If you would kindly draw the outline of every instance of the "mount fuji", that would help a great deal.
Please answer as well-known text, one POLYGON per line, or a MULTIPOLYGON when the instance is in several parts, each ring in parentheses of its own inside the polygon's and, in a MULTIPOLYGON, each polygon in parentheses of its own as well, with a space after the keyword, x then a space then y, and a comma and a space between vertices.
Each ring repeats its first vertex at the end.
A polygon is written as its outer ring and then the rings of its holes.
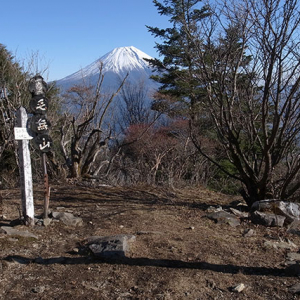
POLYGON ((104 77, 103 85, 102 86, 104 90, 111 91, 119 87, 120 84, 128 72, 129 75, 126 81, 133 85, 143 83, 149 92, 152 92, 158 89, 159 84, 149 78, 153 73, 153 69, 145 59, 152 59, 152 57, 132 46, 129 47, 122 47, 116 48, 101 57, 89 65, 74 73, 66 77, 56 81, 57 86, 60 87, 63 91, 77 84, 87 83, 90 84, 96 84, 99 77, 101 63, 102 65, 102 73, 104 77))

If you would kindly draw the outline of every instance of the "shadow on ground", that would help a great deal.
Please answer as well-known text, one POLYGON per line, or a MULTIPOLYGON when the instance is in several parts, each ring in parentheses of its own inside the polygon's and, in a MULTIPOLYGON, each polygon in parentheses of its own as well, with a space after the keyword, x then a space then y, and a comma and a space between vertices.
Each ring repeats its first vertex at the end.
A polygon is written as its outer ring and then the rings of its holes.
POLYGON ((17 262, 21 264, 31 264, 33 263, 41 265, 47 265, 60 264, 64 265, 81 264, 112 264, 112 265, 116 264, 134 266, 140 266, 157 267, 179 269, 191 269, 208 270, 219 273, 224 273, 233 274, 242 273, 246 275, 265 275, 282 277, 285 276, 289 277, 289 275, 285 273, 285 269, 276 268, 260 267, 238 266, 227 264, 229 265, 214 264, 203 262, 187 262, 179 260, 158 259, 140 258, 129 258, 125 257, 112 259, 100 259, 90 256, 86 257, 57 257, 45 259, 39 257, 34 259, 27 258, 22 256, 6 256, 4 260, 17 262))

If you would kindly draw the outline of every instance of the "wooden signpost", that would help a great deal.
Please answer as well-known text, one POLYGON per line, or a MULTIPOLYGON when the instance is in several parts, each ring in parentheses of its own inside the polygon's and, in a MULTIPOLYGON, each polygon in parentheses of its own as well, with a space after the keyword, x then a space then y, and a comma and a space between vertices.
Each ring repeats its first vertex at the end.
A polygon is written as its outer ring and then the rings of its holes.
POLYGON ((42 167, 44 175, 44 218, 48 218, 50 191, 48 180, 46 161, 46 152, 50 151, 52 144, 52 140, 48 134, 50 123, 46 118, 46 113, 48 109, 48 100, 45 96, 47 85, 41 76, 37 75, 30 80, 29 86, 29 90, 32 94, 32 98, 30 102, 30 108, 33 114, 29 122, 27 113, 24 107, 20 107, 17 113, 17 125, 14 129, 15 135, 15 139, 18 140, 19 152, 19 163, 21 183, 22 208, 22 212, 24 219, 26 225, 34 225, 34 206, 33 195, 32 172, 29 145, 29 140, 33 139, 33 142, 36 147, 42 154, 42 167), (31 130, 29 135, 28 126, 31 130))
POLYGON ((48 134, 51 126, 50 122, 47 120, 46 116, 48 109, 49 104, 49 100, 45 96, 47 89, 48 89, 47 84, 39 74, 34 77, 30 79, 29 86, 29 90, 32 94, 32 98, 29 104, 31 110, 33 114, 29 123, 31 131, 34 133, 34 137, 33 142, 35 146, 42 154, 42 166, 44 177, 44 218, 48 218, 48 214, 50 195, 50 190, 48 181, 48 177, 46 161, 46 153, 51 150, 52 144, 52 139, 48 134))
POLYGON ((27 113, 24 107, 20 107, 17 112, 17 127, 14 128, 15 135, 15 139, 18 140, 19 162, 20 173, 21 187, 22 209, 22 214, 24 218, 26 225, 34 225, 34 204, 33 197, 32 174, 31 162, 29 146, 29 140, 33 138, 28 134, 27 127, 27 113))

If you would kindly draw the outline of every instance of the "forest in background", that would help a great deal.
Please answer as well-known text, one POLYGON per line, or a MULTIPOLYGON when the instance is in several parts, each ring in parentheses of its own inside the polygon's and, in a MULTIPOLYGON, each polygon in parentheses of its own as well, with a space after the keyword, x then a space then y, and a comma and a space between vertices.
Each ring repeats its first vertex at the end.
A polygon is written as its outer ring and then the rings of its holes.
MULTIPOLYGON (((278 0, 260 1, 248 0, 206 4, 198 0, 153 0, 159 14, 169 17, 170 27, 164 29, 148 26, 148 31, 160 40, 155 46, 161 58, 148 61, 161 75, 152 77, 162 86, 153 97, 151 109, 145 106, 146 88, 143 84, 133 86, 124 78, 117 90, 109 95, 102 90, 103 75, 100 67, 99 79, 96 85, 76 85, 62 95, 53 82, 49 84, 46 96, 50 101, 47 117, 52 124, 50 134, 53 140, 51 151, 47 152, 47 164, 50 180, 86 180, 114 185, 129 185, 144 184, 173 186, 202 185, 222 192, 242 195, 249 206, 255 201, 265 199, 297 200, 299 196, 300 180, 299 176, 300 162, 299 139, 300 128, 299 101, 300 72, 299 45, 299 4, 297 0, 288 0, 284 2, 278 0), (123 98, 123 106, 118 108, 119 118, 110 110, 112 101, 117 96, 123 98), (65 108, 76 107, 76 110, 65 108)), ((21 106, 28 108, 31 96, 28 90, 29 79, 34 76, 32 63, 25 69, 4 45, 0 45, 0 173, 1 189, 18 185, 19 168, 17 148, 14 133, 17 109, 21 106)), ((32 162, 34 181, 38 183, 42 179, 41 153, 31 145, 32 162)), ((41 75, 46 70, 38 70, 41 75)))

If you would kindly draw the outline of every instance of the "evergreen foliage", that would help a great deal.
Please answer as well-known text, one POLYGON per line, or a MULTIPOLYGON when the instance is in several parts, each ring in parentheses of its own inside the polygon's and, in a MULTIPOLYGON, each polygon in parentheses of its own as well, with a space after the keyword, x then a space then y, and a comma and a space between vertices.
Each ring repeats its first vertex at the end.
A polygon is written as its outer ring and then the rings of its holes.
POLYGON ((0 181, 5 186, 6 186, 16 182, 10 179, 17 177, 18 175, 17 160, 16 161, 17 156, 14 138, 15 114, 16 110, 22 105, 28 104, 29 98, 29 94, 27 90, 26 79, 26 75, 19 64, 12 55, 6 48, 4 45, 0 44, 0 166, 1 164, 0 173, 0 181))
POLYGON ((299 148, 300 126, 299 108, 300 64, 298 55, 299 43, 299 5, 297 0, 279 1, 257 1, 249 0, 225 2, 221 6, 217 4, 212 8, 202 4, 201 0, 166 0, 162 2, 152 1, 161 15, 168 16, 171 28, 162 29, 148 26, 149 31, 163 42, 155 45, 163 58, 150 61, 164 75, 153 78, 162 84, 160 91, 163 96, 161 101, 173 102, 180 101, 185 105, 191 124, 191 136, 198 151, 225 174, 242 183, 242 194, 249 205, 258 200, 269 198, 294 199, 299 193, 300 183, 299 179, 300 161, 299 148), (213 149, 207 146, 208 141, 214 145, 213 149))

